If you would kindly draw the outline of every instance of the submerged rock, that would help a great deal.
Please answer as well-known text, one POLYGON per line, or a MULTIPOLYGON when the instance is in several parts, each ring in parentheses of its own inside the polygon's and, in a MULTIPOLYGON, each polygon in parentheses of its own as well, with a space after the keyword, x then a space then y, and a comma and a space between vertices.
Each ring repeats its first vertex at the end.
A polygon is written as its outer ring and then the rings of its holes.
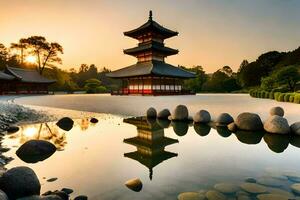
POLYGON ((50 195, 44 196, 32 195, 34 196, 30 196, 17 199, 20 200, 63 200, 62 198, 56 195, 50 195))
POLYGON ((267 132, 271 133, 284 134, 288 134, 290 132, 290 128, 288 122, 285 118, 276 115, 272 115, 274 116, 269 117, 264 124, 264 128, 267 132))
POLYGON ((41 140, 30 140, 25 143, 18 149, 16 153, 19 158, 25 162, 30 163, 34 163, 45 160, 55 153, 56 149, 56 147, 51 143, 47 141, 41 140))
POLYGON ((162 119, 168 119, 168 118, 171 114, 169 110, 168 109, 164 109, 162 110, 158 113, 157 118, 162 119))
POLYGON ((235 193, 240 189, 239 186, 236 185, 231 183, 219 183, 215 185, 214 184, 214 188, 220 192, 226 194, 233 194, 235 193))
POLYGON ((294 193, 298 195, 300 195, 300 183, 296 183, 292 185, 291 184, 291 188, 294 193))
POLYGON ((256 183, 257 182, 255 178, 249 177, 248 176, 245 180, 245 182, 252 183, 256 183))
POLYGON ((65 118, 60 119, 56 124, 58 127, 66 131, 69 131, 73 128, 74 122, 71 118, 67 117, 63 117, 65 118))
POLYGON ((187 107, 184 105, 178 105, 174 110, 171 116, 172 118, 172 120, 183 120, 185 121, 189 119, 189 116, 187 107))
POLYGON ((205 110, 201 110, 199 111, 195 114, 193 118, 194 122, 199 123, 209 123, 211 121, 211 117, 209 112, 205 110))
POLYGON ((290 128, 292 133, 296 135, 300 135, 300 122, 295 122, 297 123, 293 123, 290 128))
POLYGON ((9 126, 7 130, 7 132, 8 134, 15 133, 19 131, 19 127, 15 126, 9 126))
POLYGON ((282 107, 276 106, 278 107, 274 107, 270 109, 270 114, 271 116, 275 115, 283 117, 284 115, 284 109, 282 107))
POLYGON ((242 183, 240 186, 243 190, 249 193, 254 194, 260 194, 265 193, 267 192, 267 188, 264 186, 258 185, 260 184, 252 183, 242 183))
POLYGON ((205 124, 199 123, 194 123, 194 129, 197 134, 201 136, 205 136, 208 135, 211 129, 211 127, 205 124))
POLYGON ((46 180, 48 181, 46 182, 53 182, 57 180, 59 178, 51 178, 46 180))
POLYGON ((262 185, 274 187, 280 187, 284 185, 285 184, 281 181, 280 180, 269 177, 261 177, 263 178, 259 178, 257 181, 257 183, 262 185))
POLYGON ((125 183, 126 186, 130 189, 136 192, 140 192, 142 189, 143 185, 140 179, 136 178, 137 179, 131 179, 126 182, 125 183))
POLYGON ((98 123, 99 120, 96 118, 91 118, 90 121, 92 123, 98 123))
POLYGON ((15 199, 28 196, 35 195, 39 195, 40 193, 41 186, 39 181, 36 175, 33 170, 27 167, 16 167, 11 169, 4 173, 2 177, 0 179, 0 188, 6 193, 10 200, 11 199, 15 199))
POLYGON ((63 188, 60 190, 68 194, 74 193, 73 192, 73 190, 69 188, 63 188))
POLYGON ((257 196, 258 200, 290 200, 290 197, 285 195, 277 194, 261 194, 257 196))
POLYGON ((250 131, 258 131, 263 129, 263 125, 261 120, 258 114, 246 112, 244 113, 239 114, 235 121, 236 126, 237 124, 238 129, 250 131))
POLYGON ((155 108, 151 107, 147 110, 146 114, 147 118, 156 118, 157 116, 157 112, 155 108))
POLYGON ((188 131, 189 125, 187 122, 183 121, 172 121, 172 123, 171 123, 173 127, 173 129, 176 134, 176 135, 181 136, 182 136, 186 135, 188 131))
POLYGON ((205 200, 206 197, 204 195, 197 192, 186 192, 179 194, 177 198, 179 200, 205 200))
POLYGON ((209 190, 206 194, 206 198, 209 200, 225 200, 227 199, 226 196, 219 192, 214 190, 209 190))
POLYGON ((223 113, 221 114, 220 114, 216 120, 217 123, 221 125, 227 125, 233 122, 234 121, 232 117, 232 116, 227 113, 223 113))

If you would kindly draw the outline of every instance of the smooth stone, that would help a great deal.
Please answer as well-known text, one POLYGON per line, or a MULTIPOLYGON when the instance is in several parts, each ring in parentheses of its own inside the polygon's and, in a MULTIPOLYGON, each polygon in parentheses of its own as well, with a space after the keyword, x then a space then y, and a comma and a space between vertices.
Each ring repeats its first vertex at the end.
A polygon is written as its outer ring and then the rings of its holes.
POLYGON ((269 187, 267 189, 269 193, 273 194, 277 194, 287 196, 291 198, 295 197, 294 196, 293 194, 285 190, 277 188, 269 187))
POLYGON ((178 105, 174 110, 172 113, 172 120, 188 120, 189 118, 188 110, 186 106, 184 105, 178 105))
POLYGON ((263 124, 259 116, 260 115, 258 115, 254 113, 245 112, 238 115, 235 121, 235 123, 238 128, 239 129, 249 131, 258 131, 263 129, 263 124))
POLYGON ((41 186, 39 181, 38 178, 33 170, 27 167, 14 167, 16 168, 12 168, 3 174, 3 175, 0 179, 0 187, 6 194, 9 198, 10 199, 15 199, 28 196, 35 195, 39 195, 40 193, 41 186))
POLYGON ((213 190, 209 190, 206 194, 206 198, 209 200, 225 200, 227 199, 225 195, 217 191, 213 190))
POLYGON ((236 132, 237 131, 237 127, 235 123, 233 122, 227 125, 228 130, 232 132, 236 132))
POLYGON ((227 125, 233 122, 234 122, 234 120, 231 115, 230 115, 227 113, 221 113, 216 120, 217 123, 223 125, 227 125))
POLYGON ((7 133, 11 134, 14 133, 15 133, 19 131, 19 127, 15 126, 9 126, 7 130, 6 129, 7 133))
POLYGON ((17 156, 22 160, 27 163, 35 163, 41 161, 42 161, 48 158, 56 152, 56 146, 51 143, 47 141, 41 140, 29 140, 20 147, 16 152, 17 156))
POLYGON ((280 180, 268 177, 263 177, 258 179, 257 178, 257 183, 265 186, 278 187, 280 187, 284 185, 280 180))
POLYGON ((267 192, 267 188, 264 186, 254 183, 242 183, 240 186, 243 190, 249 193, 254 194, 260 194, 265 193, 267 192))
POLYGON ((282 107, 276 106, 278 107, 274 107, 270 109, 270 114, 271 116, 275 115, 283 117, 284 115, 284 109, 282 107))
POLYGON ((257 196, 258 200, 290 200, 290 197, 288 196, 277 194, 261 194, 257 196))
POLYGON ((292 124, 290 128, 292 133, 296 135, 300 135, 300 122, 296 122, 292 124))
POLYGON ((98 123, 99 120, 95 118, 91 118, 90 121, 92 123, 98 123))
POLYGON ((168 119, 168 118, 171 114, 169 110, 168 109, 164 109, 162 110, 158 113, 157 118, 162 119, 168 119))
POLYGON ((199 123, 209 123, 211 121, 211 117, 209 112, 205 110, 201 110, 199 111, 195 114, 193 118, 194 122, 199 123))
POLYGON ((65 118, 61 118, 56 124, 58 127, 66 131, 69 131, 73 128, 74 122, 71 118, 67 117, 63 117, 65 118))
POLYGON ((248 176, 245 180, 245 182, 252 183, 256 183, 257 182, 255 178, 249 177, 248 176))
POLYGON ((57 180, 59 178, 51 178, 46 180, 48 181, 46 182, 53 182, 57 180))
POLYGON ((300 183, 300 172, 292 171, 286 171, 288 172, 284 172, 283 175, 287 177, 288 179, 289 180, 293 182, 300 183))
POLYGON ((266 120, 264 124, 264 128, 267 132, 271 133, 284 134, 288 134, 290 132, 290 128, 288 122, 285 118, 276 115, 272 115, 274 116, 271 116, 266 120))
POLYGON ((292 190, 295 194, 300 195, 300 183, 294 183, 296 184, 292 184, 291 187, 292 190))
POLYGON ((80 195, 76 197, 75 196, 74 200, 88 200, 88 197, 84 195, 80 195))
POLYGON ((69 194, 73 193, 73 189, 67 188, 63 188, 60 190, 68 194, 69 194))
POLYGON ((147 110, 146 114, 147 118, 156 118, 157 116, 157 112, 155 108, 151 107, 147 110))
POLYGON ((250 197, 246 195, 239 195, 238 197, 237 195, 237 200, 252 200, 251 197, 250 197))
POLYGON ((9 200, 6 194, 1 190, 0 191, 0 200, 9 200))
POLYGON ((56 195, 60 197, 60 198, 64 200, 68 200, 69 199, 69 195, 66 193, 62 191, 55 191, 50 195, 56 195))
POLYGON ((215 185, 214 184, 214 189, 215 189, 222 193, 227 194, 231 194, 235 193, 240 189, 239 186, 235 185, 236 184, 226 183, 219 183, 215 185))
POLYGON ((136 178, 137 179, 131 179, 125 182, 125 185, 130 189, 136 192, 140 192, 142 189, 143 185, 140 179, 136 178))
POLYGON ((177 198, 179 200, 205 200, 205 196, 204 195, 197 192, 186 192, 179 194, 177 198))

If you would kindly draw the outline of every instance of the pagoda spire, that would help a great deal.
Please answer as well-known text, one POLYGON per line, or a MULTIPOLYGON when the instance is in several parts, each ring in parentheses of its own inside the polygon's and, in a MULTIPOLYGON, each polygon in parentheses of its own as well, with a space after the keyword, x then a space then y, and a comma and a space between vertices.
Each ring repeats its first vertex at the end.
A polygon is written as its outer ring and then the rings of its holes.
POLYGON ((149 13, 149 21, 152 21, 152 17, 153 13, 152 15, 152 10, 150 10, 149 13))

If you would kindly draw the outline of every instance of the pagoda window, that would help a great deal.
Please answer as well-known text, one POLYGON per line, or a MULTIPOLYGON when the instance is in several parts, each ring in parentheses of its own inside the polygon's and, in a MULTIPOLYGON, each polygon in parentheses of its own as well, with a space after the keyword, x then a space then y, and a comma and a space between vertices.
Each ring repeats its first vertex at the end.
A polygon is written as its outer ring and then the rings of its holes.
POLYGON ((170 90, 174 90, 174 85, 170 85, 170 90))
POLYGON ((168 85, 166 85, 166 89, 167 91, 170 90, 170 86, 168 85))

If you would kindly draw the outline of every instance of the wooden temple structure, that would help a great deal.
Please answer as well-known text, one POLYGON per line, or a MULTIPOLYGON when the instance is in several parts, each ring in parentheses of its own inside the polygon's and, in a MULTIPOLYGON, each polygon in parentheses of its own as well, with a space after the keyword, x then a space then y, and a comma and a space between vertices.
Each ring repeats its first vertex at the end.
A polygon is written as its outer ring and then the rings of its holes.
POLYGON ((164 136, 164 129, 155 121, 150 121, 145 117, 138 117, 134 118, 124 119, 124 122, 130 124, 137 126, 137 136, 135 137, 124 139, 124 143, 130 144, 131 145, 136 146, 137 150, 133 152, 125 153, 123 156, 137 161, 149 169, 149 177, 152 181, 153 173, 153 168, 162 162, 173 157, 179 156, 176 153, 165 151, 165 147, 174 143, 178 143, 178 140, 170 138, 164 136))
POLYGON ((48 79, 47 78, 39 74, 38 72, 39 71, 26 69, 9 67, 8 66, 3 70, 5 71, 0 71, 0 95, 9 94, 47 94, 49 93, 48 88, 49 85, 54 83, 57 81, 48 79))
POLYGON ((169 56, 178 54, 179 51, 175 49, 164 46, 164 40, 178 35, 178 32, 163 27, 152 19, 152 11, 150 11, 149 20, 141 26, 131 31, 124 32, 124 35, 138 40, 138 45, 139 46, 124 50, 125 54, 133 56, 137 58, 137 63, 133 65, 108 73, 107 76, 113 78, 122 80, 122 88, 117 91, 113 91, 111 95, 173 95, 192 94, 191 92, 183 89, 183 82, 185 79, 194 78, 195 74, 166 63, 165 58, 169 56))

